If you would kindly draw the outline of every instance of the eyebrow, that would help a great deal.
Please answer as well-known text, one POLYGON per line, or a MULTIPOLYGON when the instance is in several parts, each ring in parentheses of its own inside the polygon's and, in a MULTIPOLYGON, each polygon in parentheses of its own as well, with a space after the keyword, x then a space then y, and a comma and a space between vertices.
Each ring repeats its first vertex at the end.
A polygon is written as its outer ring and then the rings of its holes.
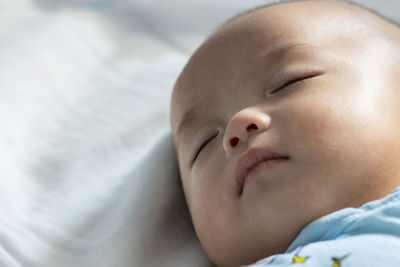
MULTIPOLYGON (((282 57, 289 53, 291 51, 295 49, 303 48, 308 50, 309 49, 311 50, 316 48, 316 47, 308 43, 301 43, 296 42, 292 43, 287 43, 282 45, 278 45, 268 50, 267 50, 265 58, 269 59, 270 60, 277 60, 282 57)), ((192 121, 196 116, 195 117, 196 113, 195 105, 192 105, 185 113, 182 117, 181 121, 178 125, 176 133, 176 137, 180 136, 181 135, 183 130, 189 127, 192 121)))
POLYGON ((284 56, 293 50, 297 49, 301 49, 312 50, 316 48, 315 46, 308 43, 294 42, 290 43, 286 43, 282 45, 278 45, 266 51, 266 55, 265 58, 272 60, 277 60, 282 57, 284 56))

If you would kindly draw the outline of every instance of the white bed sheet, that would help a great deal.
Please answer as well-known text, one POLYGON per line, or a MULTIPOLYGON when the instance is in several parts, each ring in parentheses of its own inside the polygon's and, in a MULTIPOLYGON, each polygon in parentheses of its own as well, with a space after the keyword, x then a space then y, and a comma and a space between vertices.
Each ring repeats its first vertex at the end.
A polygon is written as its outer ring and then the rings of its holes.
POLYGON ((36 266, 40 267, 101 266, 129 267, 134 266, 211 266, 195 235, 180 186, 178 170, 170 137, 169 118, 169 100, 174 82, 189 56, 206 36, 227 18, 245 9, 269 1, 195 1, 177 0, 89 1, 22 0, 0 2, 0 157, 0 266, 36 266))

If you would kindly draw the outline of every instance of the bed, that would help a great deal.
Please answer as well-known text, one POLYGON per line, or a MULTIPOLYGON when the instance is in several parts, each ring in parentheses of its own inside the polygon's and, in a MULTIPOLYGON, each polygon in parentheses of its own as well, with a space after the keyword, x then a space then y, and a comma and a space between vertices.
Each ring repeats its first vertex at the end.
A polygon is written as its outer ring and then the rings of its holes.
MULTIPOLYGON (((228 18, 249 8, 272 1, 249 0, 245 1, 177 0, 160 1, 152 0, 68 0, 0 1, 0 126, 0 266, 67 267, 73 266, 120 267, 145 266, 212 266, 196 237, 184 199, 170 134, 169 117, 169 101, 174 82, 190 55, 211 32, 228 18)), ((393 0, 380 1, 358 1, 394 19, 399 17, 400 4, 393 0)))

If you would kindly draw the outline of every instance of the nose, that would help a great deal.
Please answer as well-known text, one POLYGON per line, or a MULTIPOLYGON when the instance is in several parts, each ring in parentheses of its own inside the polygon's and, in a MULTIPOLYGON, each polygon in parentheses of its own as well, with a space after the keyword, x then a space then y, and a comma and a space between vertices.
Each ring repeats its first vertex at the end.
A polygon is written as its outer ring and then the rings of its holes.
POLYGON ((234 115, 231 119, 228 124, 224 135, 223 144, 224 149, 227 155, 231 155, 235 148, 239 143, 248 142, 250 136, 253 135, 259 134, 267 130, 270 126, 271 122, 271 118, 268 114, 263 111, 256 109, 252 108, 248 108, 242 110, 234 115))

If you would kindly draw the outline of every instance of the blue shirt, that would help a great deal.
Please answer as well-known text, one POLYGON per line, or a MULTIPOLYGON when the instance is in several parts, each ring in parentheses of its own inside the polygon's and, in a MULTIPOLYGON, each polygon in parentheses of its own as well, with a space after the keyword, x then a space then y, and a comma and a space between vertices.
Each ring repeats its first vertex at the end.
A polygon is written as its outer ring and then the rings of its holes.
POLYGON ((381 199, 369 202, 358 208, 345 208, 322 217, 314 221, 305 227, 291 244, 285 253, 271 256, 256 263, 251 265, 252 267, 271 266, 292 266, 313 267, 389 267, 400 267, 400 187, 397 187, 392 193, 381 199))

